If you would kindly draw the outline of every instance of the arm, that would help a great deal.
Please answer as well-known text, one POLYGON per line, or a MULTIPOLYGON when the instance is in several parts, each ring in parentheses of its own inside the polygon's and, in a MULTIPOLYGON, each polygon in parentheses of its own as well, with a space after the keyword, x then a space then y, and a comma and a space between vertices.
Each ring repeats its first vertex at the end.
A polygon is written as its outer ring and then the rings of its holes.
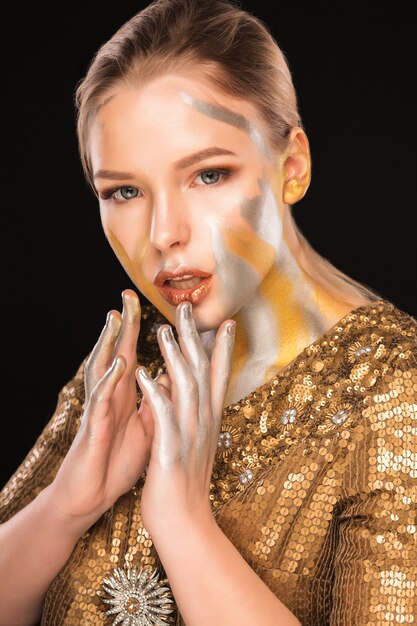
POLYGON ((58 517, 51 504, 51 489, 49 485, 30 503, 0 527, 0 588, 1 592, 0 615, 0 626, 10 626, 12 620, 14 626, 29 626, 35 624, 41 615, 43 601, 48 587, 68 559, 77 541, 84 531, 81 527, 72 526, 58 517))
POLYGON ((168 372, 166 394, 151 380, 142 367, 137 370, 138 381, 154 418, 154 434, 145 484, 142 492, 141 511, 143 523, 151 535, 171 585, 178 607, 188 626, 235 626, 239 625, 280 626, 295 626, 299 624, 294 616, 260 579, 216 524, 211 511, 209 499, 209 486, 231 366, 231 358, 234 342, 233 322, 226 320, 218 329, 210 363, 196 331, 190 303, 181 303, 176 309, 176 326, 179 338, 179 346, 166 324, 158 329, 158 339, 168 372))
POLYGON ((82 411, 84 399, 84 368, 88 355, 79 366, 74 376, 63 387, 59 392, 55 409, 52 416, 35 443, 33 447, 0 492, 0 523, 5 522, 31 502, 43 489, 53 481, 77 431, 82 411))
POLYGON ((413 349, 413 353, 394 360, 392 368, 377 388, 370 394, 363 415, 367 436, 356 457, 354 467, 346 476, 348 490, 358 480, 362 480, 362 490, 346 500, 345 506, 339 515, 338 541, 334 557, 335 571, 330 626, 360 626, 371 623, 380 624, 415 623, 417 612, 417 434, 415 426, 417 415, 417 350, 413 349))
POLYGON ((214 519, 207 518, 205 522, 188 521, 171 523, 165 531, 152 536, 154 543, 165 569, 182 616, 187 626, 262 626, 301 626, 295 617, 256 574, 217 525, 214 519))
POLYGON ((49 504, 49 486, 54 479, 77 429, 84 398, 84 387, 83 382, 85 357, 74 376, 59 392, 55 411, 31 450, 4 487, 0 493, 0 539, 0 626, 8 626, 12 623, 17 626, 30 626, 40 618, 43 602, 48 586, 69 557, 78 538, 83 532, 72 534, 67 525, 65 533, 59 519, 52 517, 52 510, 49 504))
POLYGON ((0 518, 4 523, 0 528, 0 626, 30 626, 40 615, 46 591, 53 580, 68 559, 77 541, 92 524, 135 484, 142 473, 146 462, 151 434, 145 426, 150 420, 146 403, 141 403, 138 411, 134 369, 137 363, 136 351, 140 322, 140 303, 135 293, 124 293, 124 304, 122 317, 118 312, 108 315, 106 324, 93 350, 77 374, 82 372, 77 395, 74 385, 67 384, 61 393, 55 414, 36 444, 34 449, 7 484, 0 495, 0 518), (77 411, 81 420, 71 420, 75 406, 77 411), (84 411, 81 401, 85 396, 84 411))
POLYGON ((335 555, 336 568, 333 589, 333 603, 330 621, 330 626, 360 626, 371 623, 380 624, 413 623, 417 613, 417 545, 415 532, 417 519, 414 487, 414 497, 409 492, 397 493, 384 490, 374 494, 364 494, 344 511, 341 518, 339 539, 335 555), (412 497, 415 504, 407 504, 412 497))

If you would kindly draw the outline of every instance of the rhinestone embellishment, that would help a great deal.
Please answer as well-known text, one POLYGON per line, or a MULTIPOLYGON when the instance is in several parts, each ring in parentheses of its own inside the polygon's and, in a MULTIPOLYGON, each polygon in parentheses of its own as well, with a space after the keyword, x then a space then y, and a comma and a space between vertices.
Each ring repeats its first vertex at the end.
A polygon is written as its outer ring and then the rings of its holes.
POLYGON ((280 419, 281 423, 285 425, 290 423, 294 423, 295 419, 297 415, 297 410, 293 408, 289 409, 287 409, 282 412, 280 419))
POLYGON ((369 346, 364 346, 355 351, 354 354, 357 357, 361 356, 365 354, 369 354, 372 350, 373 349, 369 346))
POLYGON ((249 483, 253 478, 253 473, 250 469, 246 468, 239 476, 239 480, 242 485, 249 483))
POLYGON ((218 441, 218 447, 225 449, 227 449, 231 447, 232 443, 232 435, 229 431, 225 431, 220 433, 218 441))
POLYGON ((332 421, 335 425, 339 425, 343 424, 346 420, 348 418, 349 414, 347 410, 340 410, 332 417, 332 421))
POLYGON ((112 598, 102 598, 102 601, 113 606, 110 610, 106 611, 106 615, 116 615, 112 626, 119 624, 123 626, 166 626, 169 622, 166 616, 172 613, 174 609, 169 605, 174 602, 169 587, 163 585, 168 581, 164 579, 159 581, 159 575, 156 569, 151 573, 143 568, 138 572, 137 565, 132 569, 128 568, 126 573, 121 567, 113 569, 112 576, 103 579, 103 588, 112 598))

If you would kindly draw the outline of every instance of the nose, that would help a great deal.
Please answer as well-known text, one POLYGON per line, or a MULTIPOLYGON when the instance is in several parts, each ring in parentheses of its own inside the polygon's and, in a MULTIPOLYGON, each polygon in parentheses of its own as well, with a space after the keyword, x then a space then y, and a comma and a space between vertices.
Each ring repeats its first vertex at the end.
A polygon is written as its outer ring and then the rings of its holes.
POLYGON ((167 250, 176 245, 183 245, 189 240, 190 230, 186 212, 179 199, 164 192, 154 199, 150 233, 150 241, 153 246, 162 252, 167 250))

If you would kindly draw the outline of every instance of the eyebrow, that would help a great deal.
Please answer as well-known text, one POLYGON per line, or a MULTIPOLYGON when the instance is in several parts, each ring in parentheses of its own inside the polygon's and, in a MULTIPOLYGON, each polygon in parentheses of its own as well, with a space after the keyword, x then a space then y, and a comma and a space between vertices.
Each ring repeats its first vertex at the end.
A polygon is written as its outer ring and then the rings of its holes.
MULTIPOLYGON (((174 163, 174 169, 178 170, 187 168, 203 160, 214 156, 227 155, 238 156, 234 152, 224 148, 210 147, 186 156, 180 159, 174 163)), ((123 179, 128 180, 132 180, 136 177, 133 173, 103 169, 99 169, 94 175, 94 179, 99 178, 103 178, 113 180, 123 179)))

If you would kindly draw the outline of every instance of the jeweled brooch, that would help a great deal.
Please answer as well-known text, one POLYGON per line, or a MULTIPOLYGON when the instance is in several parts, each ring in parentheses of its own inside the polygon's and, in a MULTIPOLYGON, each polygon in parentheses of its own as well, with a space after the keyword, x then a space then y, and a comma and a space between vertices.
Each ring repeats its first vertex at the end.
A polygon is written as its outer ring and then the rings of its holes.
POLYGON ((137 565, 132 570, 128 566, 126 571, 120 568, 114 568, 111 576, 103 579, 102 588, 112 598, 103 598, 103 592, 99 593, 104 603, 114 605, 111 609, 106 611, 106 615, 116 615, 112 626, 119 624, 123 626, 165 626, 171 622, 167 616, 174 611, 170 605, 174 602, 170 588, 164 585, 168 579, 159 580, 159 575, 156 569, 151 573, 143 568, 138 572, 137 565))

